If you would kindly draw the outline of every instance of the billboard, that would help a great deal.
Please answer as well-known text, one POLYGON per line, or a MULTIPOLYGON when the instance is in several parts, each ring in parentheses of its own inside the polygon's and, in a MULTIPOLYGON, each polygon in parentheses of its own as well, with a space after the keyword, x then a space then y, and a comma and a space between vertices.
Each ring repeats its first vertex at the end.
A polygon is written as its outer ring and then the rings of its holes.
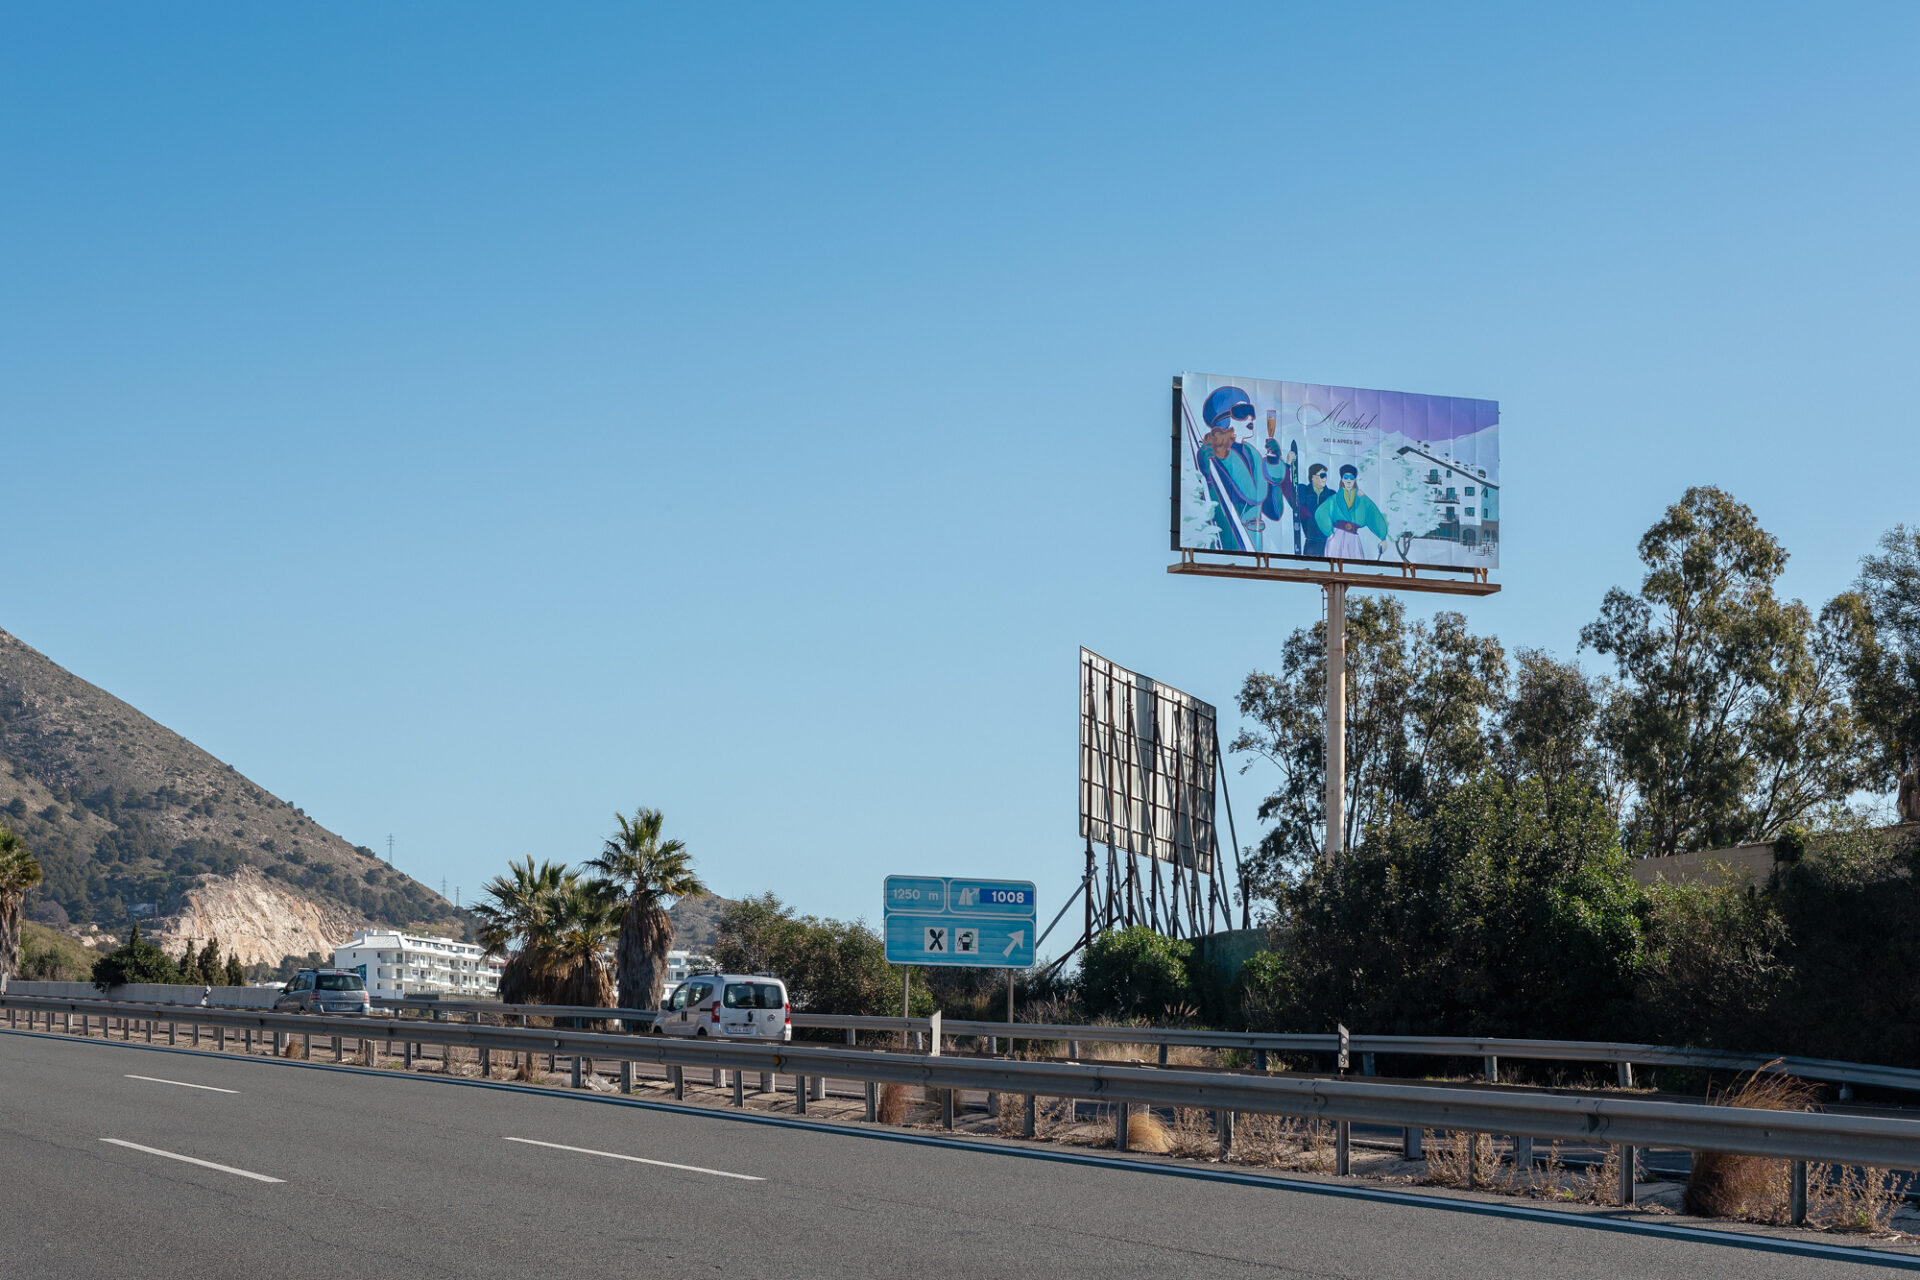
POLYGON ((1080 735, 1081 835, 1094 843, 1212 875, 1217 851, 1215 804, 1217 753, 1217 717, 1215 707, 1081 648, 1080 735))
POLYGON ((1172 545, 1174 550, 1203 550, 1461 568, 1497 568, 1500 537, 1498 402, 1204 374, 1183 373, 1175 396, 1172 545))

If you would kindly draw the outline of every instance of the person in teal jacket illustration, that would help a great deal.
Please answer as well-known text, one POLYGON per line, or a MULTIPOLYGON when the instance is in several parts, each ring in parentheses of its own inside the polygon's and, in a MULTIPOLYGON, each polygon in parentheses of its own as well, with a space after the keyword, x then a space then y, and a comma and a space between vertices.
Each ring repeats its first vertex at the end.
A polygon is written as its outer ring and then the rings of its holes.
POLYGON ((1340 489, 1320 503, 1314 514, 1316 524, 1326 540, 1324 555, 1330 559, 1370 559, 1358 534, 1363 529, 1369 531, 1384 544, 1390 540, 1387 522, 1376 504, 1357 489, 1357 468, 1350 463, 1340 466, 1340 489))

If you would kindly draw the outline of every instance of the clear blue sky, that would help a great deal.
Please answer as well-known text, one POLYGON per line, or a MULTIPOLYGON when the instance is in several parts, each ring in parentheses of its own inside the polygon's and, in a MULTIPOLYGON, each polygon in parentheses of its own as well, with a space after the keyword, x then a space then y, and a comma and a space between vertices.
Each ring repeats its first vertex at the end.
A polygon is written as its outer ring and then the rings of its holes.
MULTIPOLYGON (((341 833, 427 881, 473 888, 520 853, 574 860, 594 852, 618 809, 658 805, 720 892, 773 890, 810 912, 876 917, 886 872, 1031 876, 1048 915, 1075 881, 1075 650, 1082 643, 1221 704, 1319 608, 1316 591, 1166 576, 1168 379, 1183 368, 1497 399, 1503 404, 1503 594, 1467 607, 1474 626, 1567 656, 1609 585, 1636 582, 1636 537, 1690 483, 1732 489, 1793 552, 1788 589, 1813 601, 1842 588, 1882 528, 1920 518, 1914 496, 1920 10, 1912 6, 1248 6, 926 6, 6 5, 0 16, 0 428, 6 472, 0 626, 183 733, 341 833)), ((1233 780, 1245 840, 1260 774, 1233 780)))

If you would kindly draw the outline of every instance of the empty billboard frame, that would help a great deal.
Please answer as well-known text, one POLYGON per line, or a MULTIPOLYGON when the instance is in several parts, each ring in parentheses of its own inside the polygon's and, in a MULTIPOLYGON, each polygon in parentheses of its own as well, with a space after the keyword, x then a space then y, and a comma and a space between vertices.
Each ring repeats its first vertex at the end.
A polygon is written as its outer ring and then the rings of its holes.
POLYGON ((1092 877, 1099 879, 1094 848, 1106 848, 1108 873, 1103 888, 1090 887, 1090 924, 1146 923, 1173 936, 1210 931, 1218 907, 1227 906, 1226 895, 1213 880, 1219 865, 1216 800, 1219 750, 1216 709, 1212 705, 1082 648, 1080 652, 1080 823, 1092 877), (1161 885, 1160 863, 1171 867, 1171 884, 1161 885), (1143 879, 1135 860, 1144 858, 1151 871, 1143 879))

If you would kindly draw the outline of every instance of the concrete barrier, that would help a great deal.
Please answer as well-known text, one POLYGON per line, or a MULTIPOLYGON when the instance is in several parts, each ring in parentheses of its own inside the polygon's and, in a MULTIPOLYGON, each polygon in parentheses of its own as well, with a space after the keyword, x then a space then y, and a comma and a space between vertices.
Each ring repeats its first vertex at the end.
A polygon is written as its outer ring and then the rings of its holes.
POLYGON ((272 988, 170 984, 125 984, 102 992, 91 983, 24 981, 15 979, 7 982, 4 989, 8 995, 76 1000, 111 1000, 153 1004, 270 1009, 281 992, 272 988))

